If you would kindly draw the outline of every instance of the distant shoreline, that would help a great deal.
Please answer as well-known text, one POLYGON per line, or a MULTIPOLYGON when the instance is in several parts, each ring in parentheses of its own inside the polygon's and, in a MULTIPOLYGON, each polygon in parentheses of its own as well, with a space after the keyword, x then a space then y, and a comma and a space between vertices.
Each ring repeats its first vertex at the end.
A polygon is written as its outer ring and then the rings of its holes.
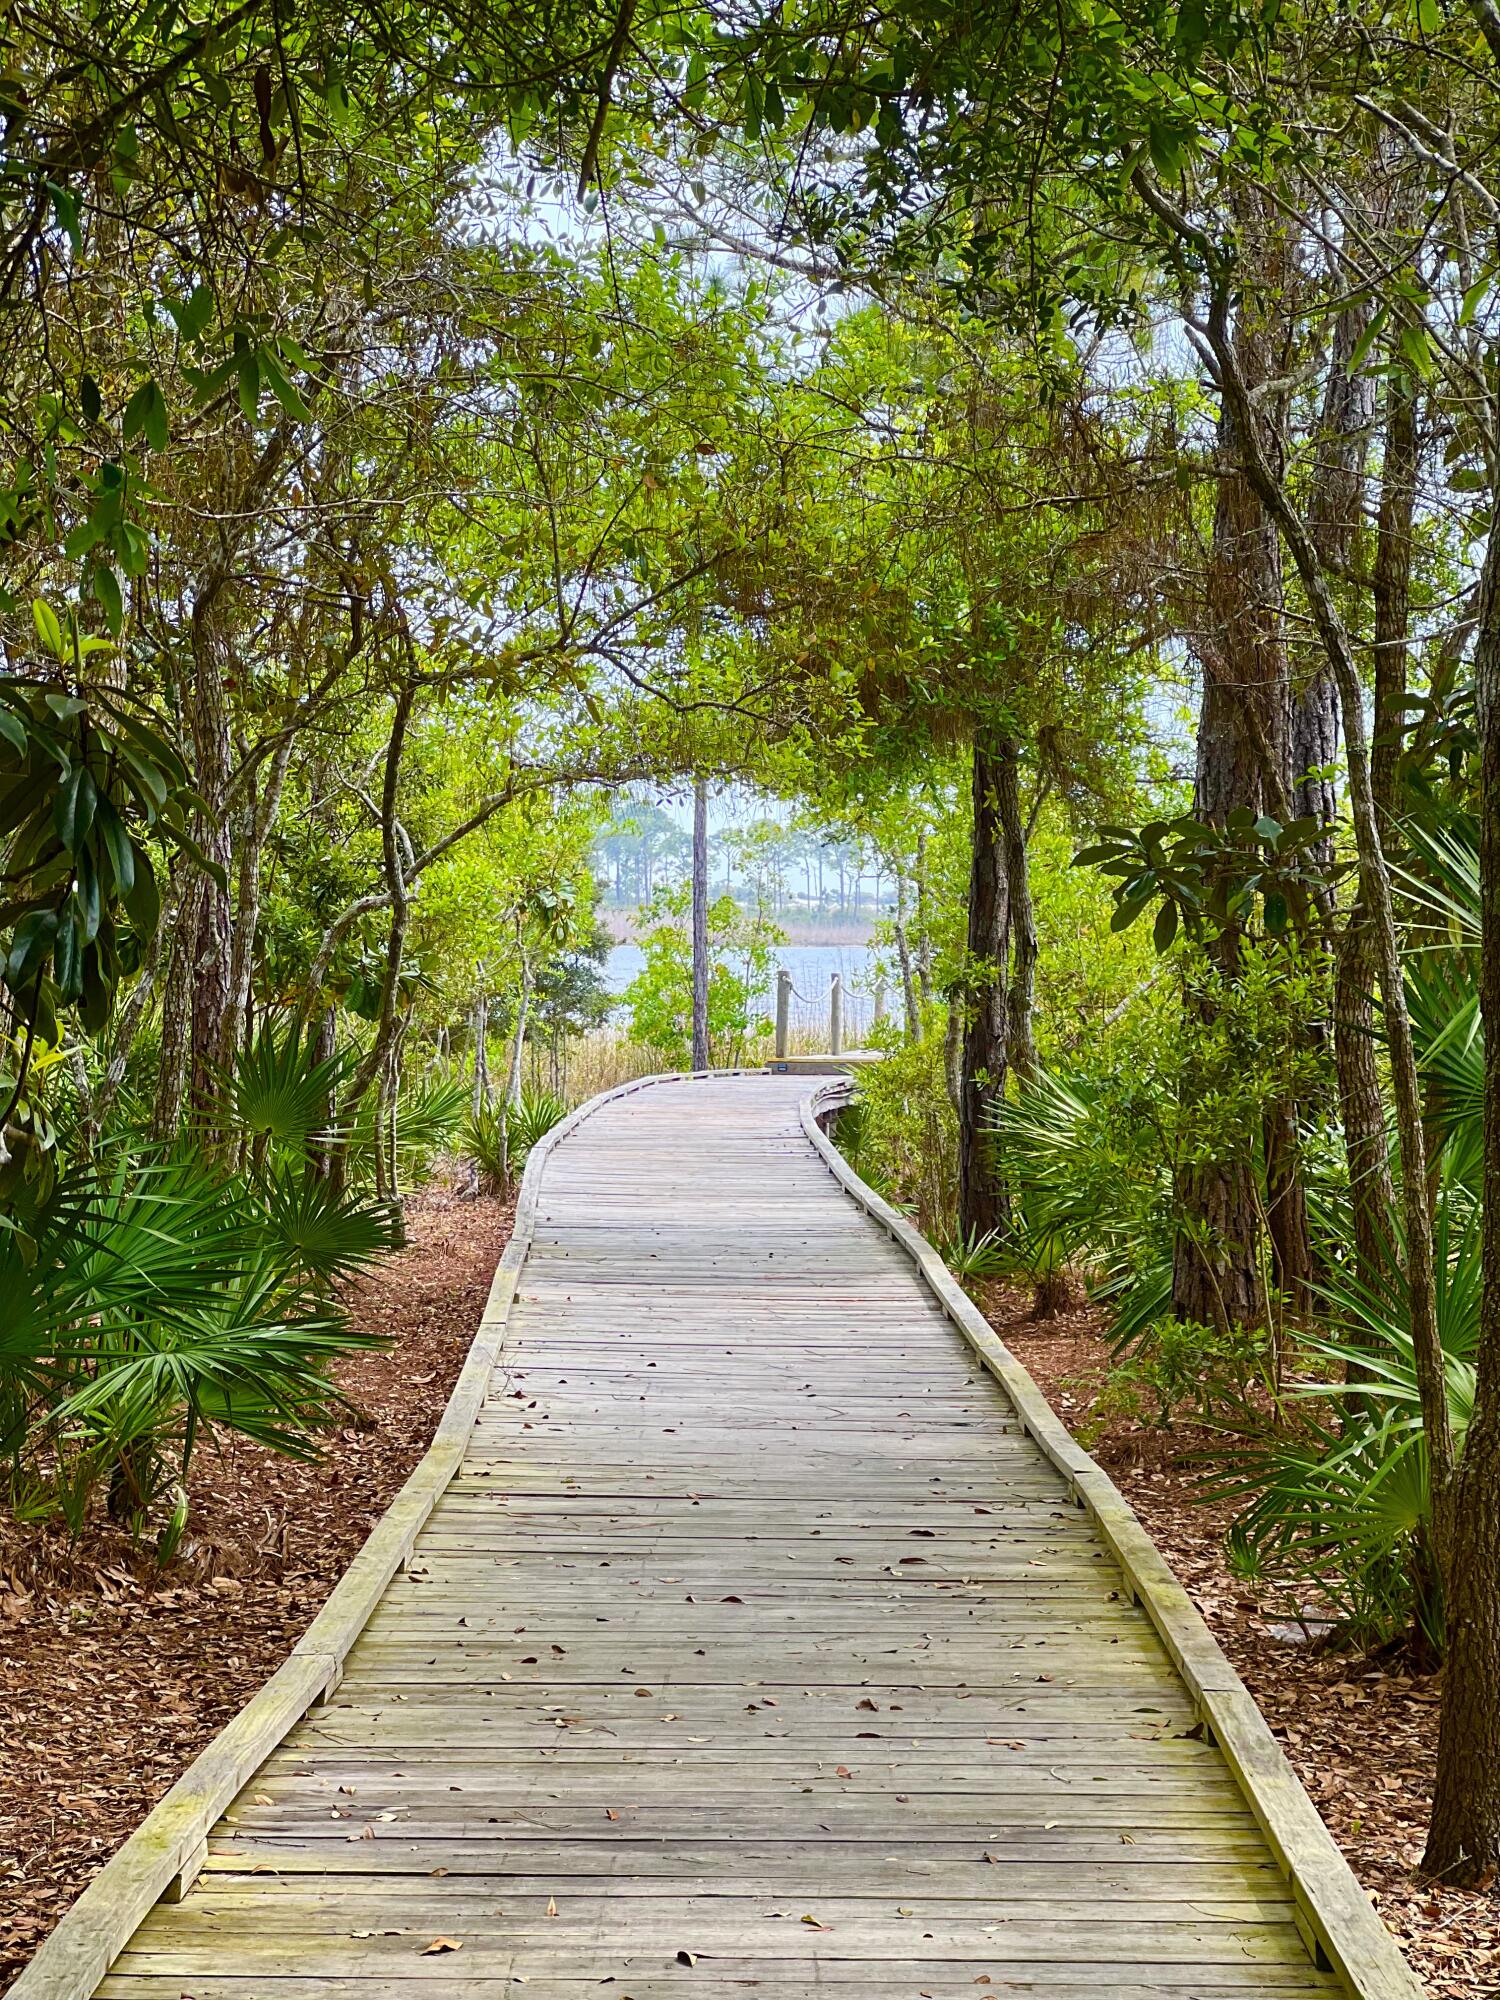
MULTIPOLYGON (((787 944, 868 947, 874 942, 874 923, 867 918, 841 920, 836 916, 809 916, 784 915, 773 919, 785 933, 787 944)), ((634 943, 638 940, 640 910, 634 907, 608 907, 599 909, 600 922, 616 943, 634 943)))

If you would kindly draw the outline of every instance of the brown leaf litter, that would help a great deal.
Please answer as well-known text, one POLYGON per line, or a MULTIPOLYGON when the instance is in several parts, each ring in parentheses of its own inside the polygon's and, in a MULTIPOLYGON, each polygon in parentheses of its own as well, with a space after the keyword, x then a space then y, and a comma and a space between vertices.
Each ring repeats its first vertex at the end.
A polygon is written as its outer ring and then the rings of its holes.
MULTIPOLYGON (((1319 1646, 1304 1636, 1296 1612, 1276 1592, 1233 1577, 1224 1559, 1223 1536, 1233 1509, 1197 1500, 1201 1455, 1213 1449, 1214 1433, 1180 1418, 1168 1430, 1121 1413, 1105 1416, 1089 1447, 1124 1493, 1248 1687, 1351 1866, 1431 1994, 1449 2000, 1500 1993, 1500 1895, 1438 1887, 1417 1873, 1430 1806, 1441 1677, 1319 1646)), ((1104 1317, 1097 1309, 1081 1305, 1048 1322, 1031 1319, 1030 1299, 998 1285, 982 1301, 988 1318, 1070 1428, 1087 1428, 1109 1367, 1104 1317)))
POLYGON ((75 1545, 59 1528, 21 1525, 0 1516, 0 1987, 13 1978, 84 1885, 193 1758, 283 1660, 427 1446, 474 1335, 512 1213, 502 1204, 434 1187, 408 1204, 409 1246, 349 1289, 355 1323, 394 1341, 389 1349, 347 1356, 335 1370, 359 1415, 331 1439, 321 1463, 304 1465, 239 1439, 201 1450, 193 1468, 193 1517, 180 1556, 164 1571, 124 1533, 99 1520, 75 1545))

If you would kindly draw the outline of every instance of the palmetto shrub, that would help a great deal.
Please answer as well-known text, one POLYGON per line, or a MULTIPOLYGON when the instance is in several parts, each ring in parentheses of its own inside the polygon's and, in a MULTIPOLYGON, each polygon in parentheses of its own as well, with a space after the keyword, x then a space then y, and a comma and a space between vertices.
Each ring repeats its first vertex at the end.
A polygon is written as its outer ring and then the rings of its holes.
POLYGON ((471 1113, 464 1126, 460 1146, 462 1156, 473 1164, 482 1188, 493 1195, 508 1190, 513 1170, 509 1152, 505 1106, 498 1102, 471 1113))
MULTIPOLYGON (((250 1164, 257 1169, 303 1165, 331 1147, 343 1146, 347 1180, 366 1187, 376 1179, 376 1092, 368 1089, 350 1114, 343 1099, 360 1056, 352 1042, 324 1059, 305 1046, 290 1023, 271 1021, 264 1024, 249 1047, 240 1051, 223 1083, 224 1102, 231 1122, 248 1136, 250 1164)), ((469 1091, 461 1081, 439 1074, 403 1082, 394 1110, 396 1166, 408 1184, 423 1179, 440 1156, 453 1150, 462 1128, 469 1091)), ((383 1140, 390 1147, 389 1125, 383 1140)))
POLYGON ((529 1089, 523 1092, 520 1102, 510 1110, 509 1133, 513 1164, 522 1169, 533 1147, 567 1115, 567 1106, 560 1096, 544 1090, 533 1091, 529 1089))
MULTIPOLYGON (((1304 1382, 1289 1393, 1289 1429, 1269 1432, 1258 1417, 1247 1422, 1212 1490, 1245 1500, 1228 1543, 1231 1559, 1243 1574, 1269 1579, 1328 1602, 1350 1639, 1379 1644, 1415 1626, 1435 1650, 1442 1646, 1442 1610, 1431 1553, 1426 1456, 1413 1350, 1408 1287, 1394 1257, 1373 1270, 1349 1269, 1335 1274, 1320 1289, 1335 1330, 1301 1343, 1329 1379, 1304 1382)), ((1478 1208, 1450 1194, 1439 1205, 1435 1225, 1438 1326, 1444 1353, 1450 1422, 1460 1451, 1472 1416, 1481 1285, 1478 1208)))
MULTIPOLYGON (((1231 1559, 1243 1574, 1268 1577, 1327 1602, 1350 1640, 1377 1644, 1415 1629, 1434 1652, 1442 1648, 1443 1611, 1431 1541, 1426 1450, 1417 1386, 1399 1217, 1387 1223, 1392 1250, 1373 1267, 1335 1263, 1319 1291, 1329 1328, 1301 1344, 1326 1381, 1305 1384, 1289 1397, 1290 1430, 1281 1434, 1250 1423, 1218 1488, 1245 1500, 1228 1543, 1231 1559)), ((1406 956, 1405 982, 1440 1181, 1434 1223, 1437 1302, 1450 1423, 1461 1451, 1472 1412, 1481 1286, 1479 1199, 1482 1180, 1483 1041, 1473 969, 1481 933, 1478 863, 1473 827, 1406 828, 1414 859, 1401 878, 1418 915, 1406 956)))
POLYGON ((1158 1157, 1122 1144, 1122 1131, 1131 1121, 1097 1082, 1086 1077, 1039 1069, 1015 1098, 995 1106, 989 1126, 1016 1217, 1013 1271, 1036 1282, 1039 1308, 1072 1264, 1089 1272, 1092 1295, 1110 1308, 1118 1347, 1129 1348, 1169 1309, 1171 1293, 1171 1179, 1158 1157))
POLYGON ((518 1103, 507 1106, 501 1101, 470 1116, 463 1129, 462 1152, 474 1165, 482 1183, 493 1192, 505 1192, 521 1173, 534 1146, 567 1115, 567 1105, 560 1096, 545 1090, 524 1090, 518 1103))
POLYGON ((303 1156, 318 1139, 332 1139, 336 1125, 335 1108, 338 1089, 347 1080, 354 1054, 348 1047, 322 1060, 302 1044, 294 1027, 267 1021, 250 1044, 238 1053, 225 1083, 225 1094, 235 1122, 250 1136, 257 1158, 273 1148, 303 1156))
POLYGON ((196 1448, 219 1433, 233 1432, 297 1456, 313 1455, 319 1434, 347 1408, 327 1369, 340 1353, 380 1342, 353 1329, 331 1293, 334 1282, 371 1262, 390 1240, 378 1216, 361 1204, 279 1176, 264 1187, 246 1176, 216 1172, 192 1156, 135 1154, 118 1147, 93 1166, 74 1170, 27 1223, 0 1231, 0 1437, 14 1506, 25 1514, 60 1509, 77 1530, 99 1492, 107 1495, 110 1514, 139 1532, 156 1519, 164 1555, 171 1552, 186 1520, 186 1482, 196 1448))
POLYGON ((840 1108, 834 1121, 832 1136, 840 1152, 853 1170, 874 1192, 883 1195, 891 1192, 891 1178, 881 1154, 871 1104, 866 1097, 858 1096, 840 1108))
POLYGON ((946 1267, 968 1291, 985 1280, 999 1277, 1007 1270, 1007 1252, 998 1231, 992 1228, 982 1232, 972 1227, 967 1231, 954 1230, 937 1245, 946 1267))
MULTIPOLYGON (((437 1074, 402 1085, 395 1108, 396 1162, 403 1181, 409 1185, 427 1177, 441 1158, 452 1155, 460 1147, 469 1097, 468 1085, 461 1080, 437 1074)), ((363 1097, 349 1126, 347 1161, 351 1178, 366 1186, 375 1179, 375 1094, 372 1090, 363 1097)))

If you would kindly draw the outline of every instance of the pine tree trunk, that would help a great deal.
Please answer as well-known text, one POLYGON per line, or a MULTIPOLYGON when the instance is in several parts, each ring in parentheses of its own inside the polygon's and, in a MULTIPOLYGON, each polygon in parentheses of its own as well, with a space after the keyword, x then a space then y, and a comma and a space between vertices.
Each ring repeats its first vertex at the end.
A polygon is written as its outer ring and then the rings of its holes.
POLYGON ((229 662, 222 593, 216 590, 196 603, 192 620, 192 687, 187 693, 194 757, 194 784, 205 805, 195 820, 195 836, 206 858, 221 871, 222 880, 205 874, 199 901, 192 970, 189 1102, 195 1115, 210 1116, 220 1094, 218 1075, 233 1055, 224 1038, 230 999, 232 928, 230 874, 234 858, 229 790, 232 758, 226 672, 229 662))
MULTIPOLYGON (((1227 397, 1221 407, 1217 439, 1218 483, 1203 630, 1194 641, 1202 672, 1194 811, 1197 818, 1219 827, 1240 807, 1286 821, 1291 815, 1290 780, 1293 705, 1283 618, 1284 590, 1280 534, 1262 497, 1246 474, 1244 440, 1227 397)), ((1261 1276, 1261 1215, 1254 1158, 1248 1148, 1179 1170, 1175 1190, 1181 1225, 1174 1251, 1173 1308, 1180 1318, 1223 1327, 1263 1322, 1266 1304, 1261 1276)), ((1244 251, 1244 277, 1230 337, 1241 378, 1260 389, 1284 377, 1290 287, 1294 276, 1289 226, 1265 195, 1246 192, 1235 208, 1244 251)), ((1290 1256, 1305 1232, 1292 1106, 1272 1108, 1282 1181, 1278 1206, 1290 1256)), ((1230 982, 1239 976, 1243 939, 1232 925, 1208 949, 1219 977, 1230 982)), ((1211 1026, 1214 1010, 1211 991, 1190 981, 1186 1001, 1190 1021, 1211 1026)), ((1185 1105, 1190 1112, 1199 1081, 1189 1073, 1182 1082, 1185 1105)))
POLYGON ((1482 1295, 1473 1416, 1454 1479, 1452 1546, 1446 1570, 1446 1659, 1434 1803, 1423 1867, 1446 1882, 1477 1888, 1500 1872, 1500 548, 1492 535, 1484 569, 1475 657, 1476 706, 1480 744, 1479 799, 1482 936, 1479 990, 1485 1053, 1482 1295))
POLYGON ((162 1014, 157 1086, 151 1122, 152 1135, 157 1141, 171 1142, 181 1135, 191 1059, 195 954, 205 877, 192 862, 179 862, 180 889, 176 893, 176 921, 161 987, 162 1014))
MULTIPOLYGON (((1177 1169, 1174 1179, 1174 1202, 1180 1221, 1173 1249, 1172 1310, 1178 1318, 1224 1331, 1263 1324, 1266 1316, 1260 1261, 1260 1222, 1253 1162, 1244 1152, 1217 1160, 1194 1161, 1177 1169)), ((1184 1000, 1189 1016, 1210 1027, 1217 1011, 1213 999, 1190 980, 1184 1000)), ((1232 978, 1237 967, 1238 939, 1232 932, 1220 940, 1213 955, 1220 974, 1232 978)), ((1182 1091, 1190 1110, 1197 1079, 1190 1073, 1183 1078, 1182 1091)))
MULTIPOLYGON (((1373 299, 1361 294, 1339 314, 1334 330, 1317 439, 1308 510, 1309 533, 1321 563, 1330 574, 1346 574, 1354 552, 1359 527, 1370 428, 1375 415, 1376 379, 1365 369, 1351 366, 1374 312, 1373 299)), ((1289 770, 1294 788, 1293 802, 1297 816, 1314 818, 1328 831, 1314 852, 1325 868, 1333 864, 1333 828, 1339 805, 1334 775, 1326 769, 1337 758, 1339 742, 1338 691, 1327 658, 1320 659, 1293 702, 1289 770)))

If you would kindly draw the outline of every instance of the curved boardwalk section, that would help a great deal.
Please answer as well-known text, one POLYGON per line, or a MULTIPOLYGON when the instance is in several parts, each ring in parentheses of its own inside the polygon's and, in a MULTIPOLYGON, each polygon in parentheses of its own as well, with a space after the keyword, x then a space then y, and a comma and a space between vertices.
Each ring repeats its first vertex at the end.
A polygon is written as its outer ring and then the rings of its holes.
POLYGON ((1285 1881, 1242 1793, 1104 1542, 899 1248, 842 1190, 802 1129, 797 1079, 747 1077, 663 1084, 602 1105, 549 1158, 506 1347, 463 1463, 351 1653, 339 1688, 295 1726, 213 1830, 206 1866, 182 1901, 150 1912, 99 1990, 110 2000, 500 2000, 748 1994, 794 2000, 826 1988, 851 2000, 943 2000, 1019 1992, 1059 2000, 1342 1992, 1308 1955, 1285 1881))

